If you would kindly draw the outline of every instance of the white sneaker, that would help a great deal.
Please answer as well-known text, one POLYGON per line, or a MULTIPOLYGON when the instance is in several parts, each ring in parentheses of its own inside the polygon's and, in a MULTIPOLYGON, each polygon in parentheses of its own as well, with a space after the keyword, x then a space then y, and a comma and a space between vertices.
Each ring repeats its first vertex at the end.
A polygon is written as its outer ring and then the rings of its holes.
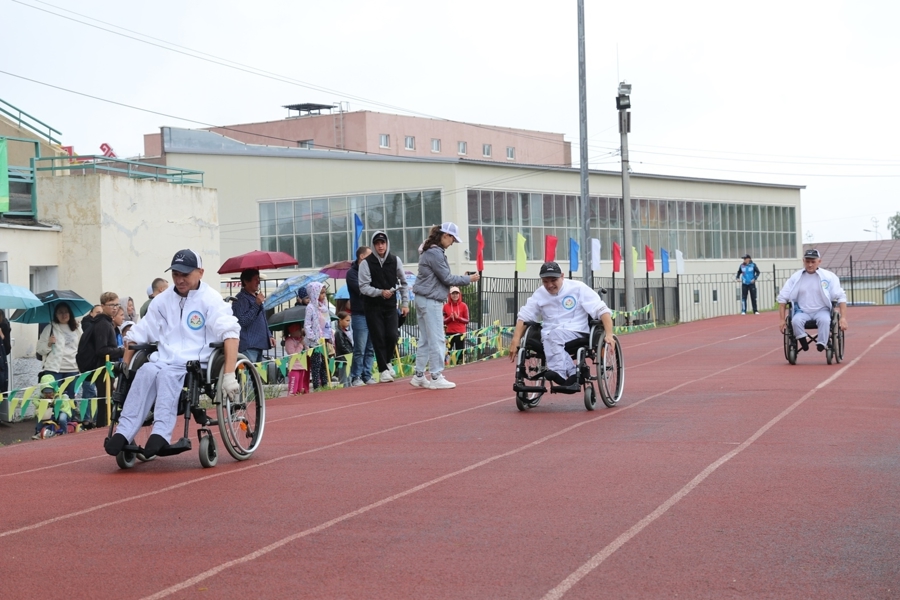
POLYGON ((366 386, 367 385, 374 385, 378 383, 374 378, 371 378, 364 382, 366 386))
POLYGON ((451 389, 456 387, 456 384, 445 379, 441 373, 437 378, 432 378, 430 382, 428 387, 431 389, 451 389))
POLYGON ((395 377, 396 375, 393 365, 389 365, 389 370, 392 377, 395 377))
POLYGON ((393 382, 394 380, 393 376, 390 370, 386 370, 380 373, 380 382, 393 382))
POLYGON ((362 378, 356 378, 352 381, 351 386, 354 387, 359 387, 367 385, 360 379, 362 378))
POLYGON ((429 379, 424 376, 425 375, 421 376, 416 375, 410 380, 410 384, 415 387, 428 388, 432 387, 430 385, 429 379))

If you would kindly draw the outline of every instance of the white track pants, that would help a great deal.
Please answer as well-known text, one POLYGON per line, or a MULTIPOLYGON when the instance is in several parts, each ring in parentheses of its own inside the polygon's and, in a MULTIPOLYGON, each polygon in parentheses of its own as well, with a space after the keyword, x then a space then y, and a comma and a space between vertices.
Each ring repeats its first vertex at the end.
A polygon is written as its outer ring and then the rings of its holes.
POLYGON ((559 374, 565 379, 576 373, 576 368, 572 359, 564 348, 565 344, 570 341, 582 336, 581 333, 558 328, 551 330, 542 330, 541 335, 543 348, 547 363, 547 368, 554 371, 559 374))
POLYGON ((795 338, 799 340, 807 336, 805 325, 808 320, 816 320, 818 329, 818 342, 827 345, 830 335, 830 326, 831 314, 829 309, 823 309, 813 313, 799 312, 795 313, 792 318, 792 325, 795 338))
POLYGON ((182 391, 186 374, 186 365, 171 365, 147 362, 137 371, 123 407, 116 433, 122 433, 131 443, 155 403, 152 434, 157 434, 170 441, 176 423, 178 401, 182 391))

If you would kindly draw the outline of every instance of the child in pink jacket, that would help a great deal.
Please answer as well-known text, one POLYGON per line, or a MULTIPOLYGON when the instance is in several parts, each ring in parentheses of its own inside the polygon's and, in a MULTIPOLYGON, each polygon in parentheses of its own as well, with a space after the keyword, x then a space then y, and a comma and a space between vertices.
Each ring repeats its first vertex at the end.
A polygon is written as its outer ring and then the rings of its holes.
MULTIPOLYGON (((303 368, 300 360, 297 360, 289 372, 288 377, 288 393, 292 395, 309 393, 310 374, 308 370, 303 368)), ((300 323, 292 323, 287 329, 284 348, 286 355, 298 354, 305 351, 306 347, 304 341, 305 335, 305 331, 303 327, 300 323)))

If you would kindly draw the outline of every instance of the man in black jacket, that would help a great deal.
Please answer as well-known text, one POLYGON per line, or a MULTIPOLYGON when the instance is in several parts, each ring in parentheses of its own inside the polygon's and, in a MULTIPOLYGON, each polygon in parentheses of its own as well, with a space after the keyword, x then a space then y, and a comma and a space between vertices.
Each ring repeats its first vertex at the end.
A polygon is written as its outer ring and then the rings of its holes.
MULTIPOLYGON (((87 331, 83 331, 77 358, 79 369, 84 372, 93 370, 102 367, 106 364, 106 355, 113 361, 123 358, 124 348, 118 347, 116 333, 112 318, 119 309, 118 295, 113 292, 104 292, 100 298, 101 312, 90 321, 87 331)), ((108 418, 105 402, 98 402, 97 413, 95 421, 97 426, 106 426, 108 418)), ((97 396, 95 389, 93 397, 97 396)))
POLYGON ((409 304, 406 281, 401 260, 390 252, 388 237, 384 231, 375 231, 372 237, 373 252, 359 265, 359 288, 364 301, 365 314, 380 374, 379 382, 390 382, 394 380, 390 367, 399 337, 399 326, 398 301, 400 313, 405 317, 409 312, 409 304))
POLYGON ((351 318, 351 328, 353 336, 353 355, 350 372, 351 386, 360 386, 376 383, 372 376, 372 368, 374 360, 374 349, 367 324, 363 300, 360 294, 359 285, 359 265, 372 253, 368 246, 361 246, 357 249, 356 256, 357 260, 353 263, 346 276, 347 286, 350 300, 351 318))

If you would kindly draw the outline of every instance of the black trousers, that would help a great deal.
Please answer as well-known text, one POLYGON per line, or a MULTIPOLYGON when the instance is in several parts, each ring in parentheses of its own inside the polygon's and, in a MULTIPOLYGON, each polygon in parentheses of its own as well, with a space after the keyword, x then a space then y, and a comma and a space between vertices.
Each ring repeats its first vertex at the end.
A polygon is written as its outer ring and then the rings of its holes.
POLYGON ((755 282, 750 284, 742 284, 742 312, 747 312, 747 297, 749 292, 751 298, 753 313, 758 312, 757 305, 757 290, 755 282))
POLYGON ((367 303, 365 307, 366 322, 369 330, 369 334, 373 347, 379 373, 387 370, 394 356, 397 343, 399 338, 398 311, 395 304, 367 303))

